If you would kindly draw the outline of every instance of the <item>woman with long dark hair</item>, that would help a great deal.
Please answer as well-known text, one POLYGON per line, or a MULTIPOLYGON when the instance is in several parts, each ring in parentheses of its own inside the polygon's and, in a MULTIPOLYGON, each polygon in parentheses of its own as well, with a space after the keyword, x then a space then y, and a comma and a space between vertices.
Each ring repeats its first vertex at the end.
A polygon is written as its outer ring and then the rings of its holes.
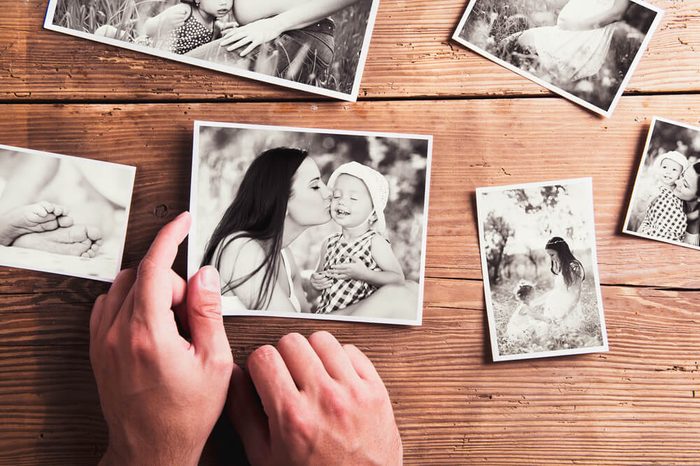
MULTIPOLYGON (((303 150, 281 147, 264 151, 252 163, 245 174, 233 201, 226 211, 207 244, 201 265, 212 265, 219 270, 223 295, 233 299, 238 310, 272 310, 280 312, 308 312, 310 308, 302 288, 302 282, 292 255, 286 248, 308 228, 330 222, 330 192, 322 180, 316 163, 303 150)), ((416 289, 410 284, 405 286, 385 286, 363 301, 343 310, 344 315, 386 317, 415 311, 416 289)))
POLYGON ((563 330, 580 328, 584 316, 581 301, 582 284, 585 279, 585 270, 583 264, 575 257, 566 241, 560 237, 553 237, 546 243, 545 250, 551 261, 551 272, 554 276, 554 285, 552 290, 546 297, 543 309, 544 317, 552 321, 563 330))

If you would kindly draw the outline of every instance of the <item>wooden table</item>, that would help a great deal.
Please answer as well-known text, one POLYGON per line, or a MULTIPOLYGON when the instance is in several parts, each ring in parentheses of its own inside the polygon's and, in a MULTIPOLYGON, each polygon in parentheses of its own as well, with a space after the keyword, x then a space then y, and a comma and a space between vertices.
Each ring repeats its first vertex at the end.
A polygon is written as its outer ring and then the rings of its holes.
MULTIPOLYGON (((658 115, 698 125, 700 113, 700 0, 655 0, 667 13, 612 119, 602 119, 468 51, 448 40, 467 3, 463 0, 382 0, 358 103, 337 102, 41 30, 46 0, 4 1, 0 18, 0 139, 1 143, 135 165, 138 169, 123 265, 135 266, 159 228, 187 207, 193 119, 431 134, 435 135, 431 190, 424 325, 416 328, 251 318, 226 319, 226 327, 236 360, 241 363, 258 344, 273 343, 286 332, 326 329, 369 353, 389 388, 404 443, 406 464, 700 464, 700 252, 619 234, 651 116, 658 115), (593 176, 600 271, 610 346, 610 353, 496 364, 491 362, 475 220, 474 193, 475 187, 584 176, 593 176)), ((105 449, 106 431, 88 358, 88 322, 92 301, 107 289, 106 284, 2 267, 0 271, 0 465, 93 465, 105 449)), ((213 440, 202 461, 206 464, 227 464, 213 440)), ((177 261, 177 271, 185 272, 184 247, 177 261)), ((234 464, 246 463, 231 445, 223 451, 238 456, 234 464)), ((216 437, 230 443, 223 428, 216 437)))

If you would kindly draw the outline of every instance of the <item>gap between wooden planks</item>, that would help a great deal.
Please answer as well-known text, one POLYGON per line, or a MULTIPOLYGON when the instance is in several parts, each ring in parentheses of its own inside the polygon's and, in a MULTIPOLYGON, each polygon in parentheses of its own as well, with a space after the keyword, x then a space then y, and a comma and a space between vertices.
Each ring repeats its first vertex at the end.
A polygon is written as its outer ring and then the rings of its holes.
MULTIPOLYGON (((282 100, 323 99, 314 96, 154 57, 49 31, 42 28, 47 1, 5 2, 0 20, 0 100, 13 101, 49 100, 188 100, 195 99, 282 100)), ((381 0, 359 97, 389 99, 393 98, 546 95, 547 90, 467 50, 450 39, 468 2, 449 0, 381 0)), ((633 93, 700 92, 700 0, 653 0, 653 4, 667 11, 628 88, 633 93)))
MULTIPOLYGON (((598 254, 601 281, 605 284, 700 289, 699 251, 619 234, 651 117, 655 114, 697 125, 697 116, 688 118, 700 105, 700 95, 624 97, 613 119, 601 119, 559 98, 533 99, 335 103, 281 103, 274 106, 262 103, 79 105, 5 105, 0 118, 0 143, 135 165, 137 176, 125 253, 125 266, 137 264, 160 226, 188 206, 193 120, 200 119, 294 126, 432 134, 434 138, 426 275, 433 278, 482 279, 474 205, 475 187, 593 176, 598 254)), ((9 272, 2 270, 0 277, 8 279, 9 272)), ((42 286, 32 281, 31 288, 42 286)))

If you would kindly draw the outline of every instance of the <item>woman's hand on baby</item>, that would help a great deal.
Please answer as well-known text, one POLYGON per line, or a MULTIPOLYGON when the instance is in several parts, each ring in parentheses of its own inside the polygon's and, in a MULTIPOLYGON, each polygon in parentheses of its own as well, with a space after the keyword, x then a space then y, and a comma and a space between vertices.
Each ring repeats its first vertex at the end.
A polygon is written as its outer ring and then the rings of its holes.
POLYGON ((332 266, 332 271, 334 275, 334 278, 344 280, 348 279, 365 280, 370 269, 361 262, 357 261, 332 266))
POLYGON ((218 271, 210 267, 202 268, 187 284, 171 268, 180 244, 187 235, 191 222, 188 214, 183 214, 160 231, 138 269, 126 270, 119 274, 107 294, 100 296, 93 307, 90 323, 90 358, 98 388, 102 409, 109 429, 109 445, 101 464, 163 464, 196 465, 205 443, 224 406, 231 374, 234 364, 221 313, 218 271), (191 341, 184 339, 178 332, 173 309, 180 311, 181 322, 189 329, 191 341))
POLYGON ((315 272, 311 274, 310 281, 312 287, 318 291, 321 291, 328 288, 332 285, 332 278, 327 277, 325 273, 315 272))
POLYGON ((283 31, 280 27, 275 17, 258 20, 236 28, 229 31, 220 42, 221 47, 226 47, 228 51, 233 51, 245 47, 239 54, 243 58, 260 45, 273 40, 277 38, 283 31))
POLYGON ((368 358, 356 346, 340 344, 329 332, 318 332, 307 338, 299 334, 290 334, 281 338, 276 347, 265 345, 252 353, 247 362, 249 375, 238 368, 234 370, 227 409, 233 423, 241 438, 249 460, 253 466, 296 466, 341 464, 346 465, 377 465, 396 466, 402 464, 402 444, 387 391, 378 373, 368 358))

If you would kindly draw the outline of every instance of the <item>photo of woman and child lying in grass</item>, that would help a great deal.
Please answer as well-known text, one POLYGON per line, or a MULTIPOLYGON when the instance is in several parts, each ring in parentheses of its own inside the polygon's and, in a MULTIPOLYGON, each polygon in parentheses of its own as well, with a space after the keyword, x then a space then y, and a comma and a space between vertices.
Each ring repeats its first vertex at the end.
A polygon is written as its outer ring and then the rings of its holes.
POLYGON ((429 137, 364 133, 332 133, 315 130, 206 123, 196 125, 191 204, 194 225, 190 236, 189 271, 193 273, 204 265, 212 265, 219 269, 225 313, 240 315, 258 314, 262 309, 275 316, 324 318, 420 325, 425 251, 430 145, 429 137))
POLYGON ((661 18, 661 10, 643 1, 633 0, 473 0, 469 5, 453 37, 456 41, 511 70, 591 110, 606 116, 610 116, 661 18))
POLYGON ((120 268, 125 239, 135 171, 133 167, 0 145, 0 265, 11 266, 107 281, 113 280, 120 268))
POLYGON ((251 0, 51 0, 45 24, 46 28, 201 66, 346 100, 355 100, 378 4, 377 0, 278 0, 270 2, 251 0))
POLYGON ((700 129, 656 117, 651 126, 645 151, 639 169, 625 224, 624 232, 631 234, 700 250, 700 129))
POLYGON ((477 189, 477 204, 484 282, 493 356, 495 361, 608 351, 596 256, 591 179, 580 179, 544 183, 477 189))

